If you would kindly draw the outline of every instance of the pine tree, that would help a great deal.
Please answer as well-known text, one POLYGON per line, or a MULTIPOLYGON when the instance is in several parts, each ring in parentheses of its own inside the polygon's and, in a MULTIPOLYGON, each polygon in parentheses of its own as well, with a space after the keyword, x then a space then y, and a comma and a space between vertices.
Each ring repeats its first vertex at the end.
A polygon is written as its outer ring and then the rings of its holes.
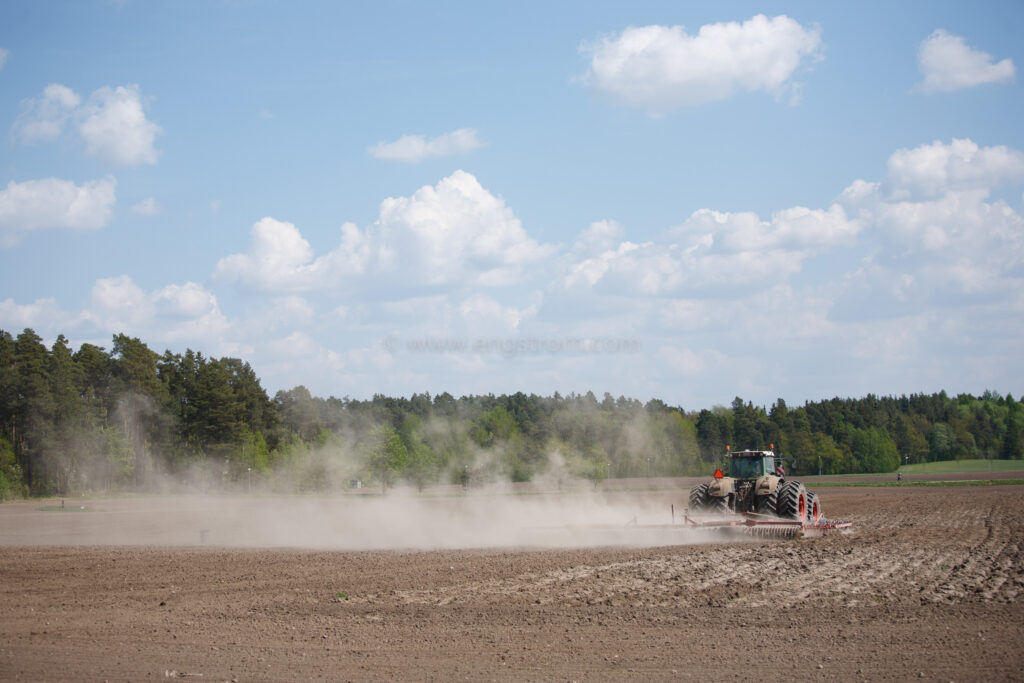
POLYGON ((1006 401, 1008 409, 1002 440, 1002 446, 1000 454, 1000 458, 1015 460, 1024 459, 1024 445, 1022 435, 1020 413, 1020 404, 1014 401, 1009 394, 1006 401))

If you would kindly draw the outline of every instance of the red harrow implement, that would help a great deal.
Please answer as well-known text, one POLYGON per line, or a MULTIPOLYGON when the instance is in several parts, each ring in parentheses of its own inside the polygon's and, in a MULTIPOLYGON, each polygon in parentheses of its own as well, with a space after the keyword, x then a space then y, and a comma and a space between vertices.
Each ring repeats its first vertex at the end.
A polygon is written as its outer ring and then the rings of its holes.
POLYGON ((687 509, 684 513, 684 524, 690 528, 736 532, 758 537, 775 538, 814 537, 836 533, 850 533, 852 529, 852 521, 830 520, 822 518, 801 520, 781 518, 750 512, 732 516, 703 515, 692 518, 687 509))

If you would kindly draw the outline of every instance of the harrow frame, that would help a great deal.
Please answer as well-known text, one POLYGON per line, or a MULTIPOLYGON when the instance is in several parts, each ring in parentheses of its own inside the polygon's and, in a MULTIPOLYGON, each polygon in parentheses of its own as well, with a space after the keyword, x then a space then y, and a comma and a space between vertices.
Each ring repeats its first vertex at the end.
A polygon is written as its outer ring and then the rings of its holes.
POLYGON ((685 508, 683 518, 684 523, 688 528, 733 531, 759 537, 813 537, 836 533, 844 534, 852 532, 853 521, 820 519, 803 521, 779 518, 756 513, 745 513, 730 517, 710 516, 690 517, 689 510, 685 508))

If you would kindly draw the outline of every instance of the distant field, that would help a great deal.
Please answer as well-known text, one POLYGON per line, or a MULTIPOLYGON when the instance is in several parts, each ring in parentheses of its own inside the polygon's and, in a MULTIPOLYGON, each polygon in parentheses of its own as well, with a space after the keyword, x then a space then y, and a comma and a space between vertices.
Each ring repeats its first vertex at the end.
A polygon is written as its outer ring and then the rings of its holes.
POLYGON ((943 461, 915 464, 899 468, 901 472, 912 474, 966 473, 998 471, 1024 471, 1024 461, 1018 460, 978 460, 943 461))
POLYGON ((997 479, 984 479, 951 481, 935 480, 913 480, 909 479, 899 482, 889 480, 881 481, 815 482, 814 487, 877 487, 930 486, 963 486, 1024 485, 1024 479, 1015 478, 997 479))
MULTIPOLYGON (((975 459, 973 460, 943 461, 916 464, 900 467, 899 472, 909 475, 960 474, 1024 471, 1024 461, 1018 460, 991 460, 975 459)), ((896 472, 881 473, 834 474, 825 476, 831 478, 853 477, 857 478, 872 477, 894 477, 896 472)), ((807 478, 809 474, 802 477, 807 478)))

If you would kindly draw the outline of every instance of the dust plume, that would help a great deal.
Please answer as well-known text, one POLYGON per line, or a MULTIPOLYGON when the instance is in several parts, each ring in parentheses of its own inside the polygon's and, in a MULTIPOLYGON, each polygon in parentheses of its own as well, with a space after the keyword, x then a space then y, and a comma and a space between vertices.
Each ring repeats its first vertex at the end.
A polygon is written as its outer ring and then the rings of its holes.
POLYGON ((224 547, 281 547, 347 550, 500 548, 565 548, 616 545, 638 547, 695 542, 677 514, 673 521, 671 505, 681 503, 683 492, 612 492, 577 490, 559 494, 514 494, 500 488, 484 491, 423 496, 412 490, 394 490, 386 496, 362 493, 327 496, 233 495, 183 495, 68 503, 63 511, 34 502, 7 504, 9 519, 0 531, 0 545, 130 545, 163 546, 204 545, 224 547))

